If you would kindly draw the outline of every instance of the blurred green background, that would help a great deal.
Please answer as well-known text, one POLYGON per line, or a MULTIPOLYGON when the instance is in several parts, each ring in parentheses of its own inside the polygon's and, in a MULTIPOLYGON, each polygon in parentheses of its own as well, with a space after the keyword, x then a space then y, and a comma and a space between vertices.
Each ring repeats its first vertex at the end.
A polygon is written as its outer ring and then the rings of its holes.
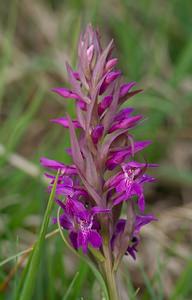
MULTIPOLYGON (((146 299, 159 300, 168 299, 175 300, 192 300, 192 205, 191 201, 192 187, 192 13, 192 0, 139 0, 108 0, 104 1, 78 0, 0 0, 0 255, 1 261, 28 247, 35 241, 46 205, 48 197, 45 191, 46 187, 39 164, 39 158, 43 156, 67 162, 68 158, 63 150, 69 145, 67 132, 58 126, 50 124, 49 119, 64 115, 66 111, 73 113, 70 101, 66 101, 50 92, 52 87, 66 85, 65 61, 69 61, 74 67, 76 60, 76 47, 80 31, 90 22, 99 27, 104 45, 113 37, 116 45, 115 54, 119 59, 119 66, 123 71, 125 80, 137 80, 139 88, 144 88, 145 92, 133 98, 129 103, 146 116, 146 122, 135 131, 136 139, 153 139, 153 144, 146 152, 147 161, 160 163, 160 168, 155 172, 158 182, 147 190, 148 210, 156 214, 159 219, 158 223, 150 225, 143 232, 141 245, 136 263, 125 257, 120 272, 120 286, 122 293, 122 299, 146 299)), ((64 299, 68 290, 68 299, 101 299, 98 285, 91 271, 84 263, 78 261, 65 247, 60 237, 56 236, 47 240, 38 275, 33 299, 40 300, 64 299), (78 275, 70 292, 68 288, 78 270, 78 275)), ((18 261, 14 260, 0 267, 0 299, 14 299, 15 291, 18 284, 25 260, 12 277, 11 272, 18 261)), ((50 224, 50 231, 56 228, 50 224)))

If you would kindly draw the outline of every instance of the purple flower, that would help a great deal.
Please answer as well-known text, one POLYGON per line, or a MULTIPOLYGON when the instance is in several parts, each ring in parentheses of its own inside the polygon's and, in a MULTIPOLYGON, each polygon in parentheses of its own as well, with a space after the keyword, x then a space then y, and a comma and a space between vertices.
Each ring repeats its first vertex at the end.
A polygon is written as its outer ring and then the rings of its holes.
POLYGON ((114 176, 109 179, 105 184, 105 187, 111 189, 111 188, 115 188, 116 192, 121 194, 119 195, 121 196, 117 196, 112 204, 116 205, 123 201, 123 200, 127 200, 131 197, 136 196, 138 197, 138 206, 142 212, 143 210, 144 212, 145 204, 144 197, 143 184, 146 182, 151 182, 155 180, 154 178, 148 175, 144 174, 144 171, 149 167, 155 167, 158 165, 152 164, 144 164, 133 161, 122 165, 122 171, 121 171, 114 176))
POLYGON ((106 162, 106 166, 109 170, 113 170, 114 168, 120 164, 126 160, 124 159, 128 159, 136 153, 142 150, 151 144, 151 141, 137 141, 139 142, 134 142, 134 144, 126 147, 122 147, 117 150, 111 150, 109 153, 108 159, 106 162))
MULTIPOLYGON (((59 219, 61 227, 70 231, 69 235, 72 245, 77 249, 82 247, 83 253, 87 253, 89 243, 93 247, 99 249, 102 244, 102 238, 99 232, 99 225, 94 218, 96 214, 104 213, 108 213, 111 211, 108 209, 103 209, 98 207, 94 207, 89 210, 85 208, 83 204, 68 197, 65 203, 63 203, 59 200, 57 200, 58 205, 63 209, 63 213, 59 219)), ((53 221, 56 222, 56 220, 54 217, 53 221)))
MULTIPOLYGON (((137 247, 140 241, 139 235, 140 233, 141 228, 146 225, 153 221, 157 221, 157 217, 156 219, 153 215, 136 215, 135 217, 134 224, 133 228, 132 233, 128 242, 127 250, 125 251, 125 255, 130 255, 135 261, 136 257, 137 247)), ((123 233, 125 233, 126 223, 129 220, 124 219, 120 219, 117 223, 116 225, 114 234, 111 241, 112 248, 114 248, 116 242, 119 237, 123 238, 123 233)))

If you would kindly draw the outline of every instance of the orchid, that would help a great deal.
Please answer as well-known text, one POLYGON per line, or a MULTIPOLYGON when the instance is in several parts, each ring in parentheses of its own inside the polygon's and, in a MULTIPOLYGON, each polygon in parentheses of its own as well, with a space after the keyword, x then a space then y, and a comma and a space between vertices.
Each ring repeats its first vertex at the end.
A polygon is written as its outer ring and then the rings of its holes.
MULTIPOLYGON (((94 220, 95 215, 101 213, 106 213, 110 210, 97 207, 93 207, 91 210, 87 210, 81 202, 72 199, 72 198, 68 197, 65 203, 64 203, 59 200, 57 200, 58 205, 62 208, 64 212, 60 217, 60 224, 63 229, 69 230, 69 237, 72 244, 75 249, 82 247, 83 252, 86 254, 88 250, 88 244, 90 243, 92 247, 96 248, 100 248, 102 244, 102 238, 98 231, 99 224, 94 220)), ((53 222, 56 223, 57 219, 53 217, 53 222)))
MULTIPOLYGON (((117 300, 119 297, 115 282, 115 275, 119 264, 123 256, 128 253, 135 260, 140 240, 139 236, 141 228, 157 218, 151 215, 144 215, 145 208, 144 189, 145 184, 156 180, 145 172, 149 169, 158 165, 138 162, 134 156, 150 145, 152 141, 135 141, 131 130, 140 124, 144 116, 135 114, 133 107, 120 107, 129 99, 143 90, 131 90, 136 86, 135 82, 122 83, 122 73, 116 67, 118 60, 111 55, 114 45, 112 40, 104 50, 102 47, 99 33, 89 25, 84 34, 80 36, 78 47, 78 60, 77 69, 73 70, 68 63, 66 67, 71 88, 57 87, 51 90, 63 98, 74 100, 76 111, 76 119, 71 119, 69 115, 50 120, 69 130, 70 136, 71 148, 66 150, 73 160, 71 165, 46 158, 41 158, 41 165, 53 172, 59 170, 59 175, 56 189, 55 200, 62 212, 58 219, 52 218, 55 225, 58 221, 62 229, 68 231, 69 241, 76 251, 82 250, 84 255, 95 261, 106 282, 111 300, 117 300), (104 258, 103 263, 99 262, 96 252, 100 253, 104 258)), ((46 175, 50 182, 48 192, 52 188, 56 175, 52 173, 46 175)))

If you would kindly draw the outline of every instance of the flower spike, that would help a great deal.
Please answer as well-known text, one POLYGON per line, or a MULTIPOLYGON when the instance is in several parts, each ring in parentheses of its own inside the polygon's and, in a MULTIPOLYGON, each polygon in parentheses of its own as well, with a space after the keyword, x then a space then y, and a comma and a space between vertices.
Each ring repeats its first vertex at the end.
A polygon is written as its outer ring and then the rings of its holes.
MULTIPOLYGON (((77 251, 81 248, 84 254, 96 262, 98 257, 94 255, 93 249, 105 257, 103 266, 98 265, 103 271, 110 292, 111 281, 107 276, 112 276, 124 253, 136 260, 141 228, 156 219, 153 215, 145 215, 145 199, 144 194, 145 184, 156 181, 153 176, 146 174, 149 168, 156 167, 157 165, 144 162, 138 162, 135 155, 150 145, 151 141, 136 141, 131 131, 136 126, 141 125, 141 114, 133 115, 133 107, 120 107, 124 103, 142 90, 134 90, 135 82, 122 83, 122 73, 116 67, 118 60, 111 54, 114 46, 113 40, 102 50, 99 32, 88 25, 84 33, 80 37, 78 48, 78 59, 76 71, 72 69, 68 63, 66 65, 70 88, 58 87, 51 90, 58 95, 75 101, 76 117, 73 121, 69 115, 50 120, 61 125, 69 130, 71 147, 66 150, 73 160, 71 165, 42 157, 41 164, 52 172, 60 170, 56 192, 56 203, 62 210, 59 220, 62 229, 68 231, 69 242, 77 251), (125 217, 122 218, 123 211, 125 217)), ((49 192, 55 179, 55 174, 45 174, 50 181, 49 192)), ((57 224, 57 218, 53 218, 53 222, 57 224)))

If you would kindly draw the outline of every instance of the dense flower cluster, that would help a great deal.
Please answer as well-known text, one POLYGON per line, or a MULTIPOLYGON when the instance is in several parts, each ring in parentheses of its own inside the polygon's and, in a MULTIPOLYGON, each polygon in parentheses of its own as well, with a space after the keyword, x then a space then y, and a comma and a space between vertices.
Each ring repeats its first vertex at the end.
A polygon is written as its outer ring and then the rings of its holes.
MULTIPOLYGON (((60 171, 56 192, 56 202, 61 208, 60 223, 62 228, 68 230, 71 243, 75 249, 81 248, 87 254, 91 246, 102 253, 103 242, 107 240, 113 257, 113 261, 118 260, 125 254, 130 254, 135 260, 140 231, 142 227, 155 219, 153 215, 143 215, 145 207, 144 190, 145 183, 153 182, 154 178, 146 174, 147 169, 157 165, 136 162, 136 155, 150 144, 150 141, 135 141, 130 132, 143 119, 143 115, 135 115, 132 107, 120 107, 131 97, 137 94, 142 90, 132 90, 136 83, 134 82, 122 83, 120 70, 116 70, 117 59, 112 57, 113 41, 103 50, 101 46, 99 34, 89 25, 84 34, 80 38, 78 49, 78 66, 76 72, 67 64, 68 79, 72 89, 62 87, 54 88, 53 91, 64 98, 75 100, 76 114, 77 118, 73 121, 68 115, 51 121, 69 129, 70 134, 71 148, 66 151, 72 158, 73 164, 69 165, 45 158, 41 158, 41 165, 53 171, 60 171), (120 217, 124 213, 124 218, 120 217)), ((55 179, 55 175, 45 174, 50 180, 50 190, 55 179)), ((55 217, 54 222, 58 222, 55 217)))

